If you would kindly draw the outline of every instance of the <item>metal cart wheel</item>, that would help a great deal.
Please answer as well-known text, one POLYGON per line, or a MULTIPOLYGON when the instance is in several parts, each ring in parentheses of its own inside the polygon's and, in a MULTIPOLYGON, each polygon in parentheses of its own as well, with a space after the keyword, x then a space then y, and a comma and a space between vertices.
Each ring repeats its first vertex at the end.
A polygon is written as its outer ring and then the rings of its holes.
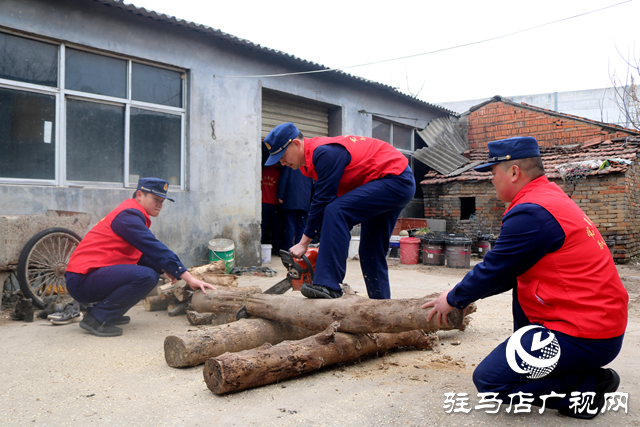
POLYGON ((49 228, 38 233, 29 240, 21 251, 18 262, 17 274, 20 287, 26 298, 32 298, 33 305, 39 308, 44 308, 44 298, 53 295, 58 295, 57 304, 63 303, 72 299, 69 295, 66 288, 66 281, 64 275, 70 256, 82 239, 71 230, 63 228, 49 228))

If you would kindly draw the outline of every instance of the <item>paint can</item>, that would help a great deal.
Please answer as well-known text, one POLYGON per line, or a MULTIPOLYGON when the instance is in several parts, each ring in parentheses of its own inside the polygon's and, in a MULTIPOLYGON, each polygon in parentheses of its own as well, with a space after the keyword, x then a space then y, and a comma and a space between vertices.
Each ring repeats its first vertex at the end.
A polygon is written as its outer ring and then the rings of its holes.
POLYGON ((421 238, 423 254, 422 253, 423 264, 428 265, 445 265, 445 236, 437 233, 430 233, 421 238))
POLYGON ((235 247, 233 241, 229 239, 213 239, 208 242, 209 256, 210 262, 213 262, 221 260, 225 262, 226 273, 229 274, 234 266, 234 251, 235 247))
POLYGON ((413 237, 405 237, 400 239, 400 260, 401 264, 419 264, 420 243, 420 239, 413 237))
POLYGON ((262 262, 263 264, 267 264, 271 262, 271 257, 272 245, 270 244, 262 244, 261 247, 261 254, 262 262))
POLYGON ((470 257, 472 240, 463 234, 450 234, 445 238, 446 248, 446 263, 447 267, 456 268, 470 268, 470 257))
POLYGON ((489 250, 491 250, 492 246, 490 242, 490 240, 493 236, 490 234, 479 234, 478 237, 478 243, 477 241, 478 249, 478 257, 483 258, 489 250))

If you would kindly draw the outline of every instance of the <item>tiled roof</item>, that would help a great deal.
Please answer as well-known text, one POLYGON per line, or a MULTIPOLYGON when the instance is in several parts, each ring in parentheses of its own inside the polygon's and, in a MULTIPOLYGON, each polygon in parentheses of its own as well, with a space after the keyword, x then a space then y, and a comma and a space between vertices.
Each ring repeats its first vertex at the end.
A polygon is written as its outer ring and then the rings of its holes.
POLYGON ((490 99, 474 106, 470 107, 468 112, 463 114, 471 113, 489 104, 495 102, 502 102, 502 103, 543 113, 549 115, 577 121, 595 125, 604 129, 611 131, 611 130, 622 131, 633 134, 640 135, 640 132, 617 125, 598 121, 582 117, 534 106, 526 103, 517 103, 512 101, 508 98, 496 95, 490 99))
MULTIPOLYGON (((551 179, 562 179, 555 167, 563 164, 591 160, 603 160, 619 158, 635 162, 637 158, 637 153, 640 146, 640 137, 629 137, 570 146, 541 146, 540 151, 547 177, 551 179)), ((457 181, 489 181, 493 178, 491 172, 478 172, 471 169, 454 176, 446 176, 431 170, 420 184, 442 184, 457 181)), ((613 164, 609 168, 591 171, 588 175, 597 175, 619 173, 625 173, 630 166, 622 164, 613 164)), ((482 161, 488 159, 488 151, 485 147, 481 149, 474 149, 470 151, 470 162, 482 161)))
MULTIPOLYGON (((281 60, 292 66, 291 72, 329 70, 329 68, 320 64, 305 60, 278 50, 268 48, 204 25, 180 19, 175 17, 125 3, 121 0, 92 0, 105 5, 118 8, 144 18, 149 18, 159 22, 199 32, 242 48, 259 52, 281 60)), ((456 117, 460 115, 443 107, 420 100, 416 97, 407 95, 391 86, 352 75, 339 70, 322 72, 324 74, 344 78, 352 82, 357 82, 387 92, 430 108, 436 109, 442 112, 456 117)))

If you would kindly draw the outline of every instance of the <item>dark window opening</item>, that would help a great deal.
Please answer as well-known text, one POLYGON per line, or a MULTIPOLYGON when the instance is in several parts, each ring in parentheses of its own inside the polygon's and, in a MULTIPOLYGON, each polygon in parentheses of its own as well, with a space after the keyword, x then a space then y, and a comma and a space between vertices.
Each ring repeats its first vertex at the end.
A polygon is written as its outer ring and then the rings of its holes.
POLYGON ((474 219, 476 210, 475 201, 475 197, 460 197, 460 219, 465 220, 474 219))

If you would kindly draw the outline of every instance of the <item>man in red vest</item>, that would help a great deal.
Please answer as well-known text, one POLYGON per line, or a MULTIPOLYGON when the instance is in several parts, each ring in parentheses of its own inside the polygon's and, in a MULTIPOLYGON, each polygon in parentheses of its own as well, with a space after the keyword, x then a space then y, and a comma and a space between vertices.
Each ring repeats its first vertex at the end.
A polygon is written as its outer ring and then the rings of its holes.
MULTIPOLYGON (((619 354, 627 322, 628 295, 621 282, 609 250, 596 226, 559 186, 549 181, 545 175, 536 139, 529 137, 516 137, 488 143, 489 162, 475 168, 478 172, 491 171, 498 199, 510 204, 503 216, 503 224, 494 248, 452 289, 441 294, 437 299, 424 304, 422 308, 433 307, 427 316, 447 323, 447 314, 455 308, 463 309, 472 302, 513 289, 514 334, 482 361, 472 375, 478 391, 506 403, 516 394, 531 404, 545 408, 552 408, 569 417, 587 419, 595 417, 604 407, 607 393, 616 392, 621 379, 613 369, 603 369, 619 354)), ((521 403, 516 395, 513 403, 521 403)))
POLYGON ((97 303, 90 310, 80 323, 80 327, 96 336, 107 337, 122 335, 123 329, 115 326, 130 323, 130 317, 123 315, 150 292, 158 283, 160 275, 164 271, 175 281, 179 278, 186 281, 193 290, 215 289, 212 285, 194 278, 186 269, 175 253, 170 250, 150 232, 151 216, 157 217, 161 210, 165 199, 174 200, 167 197, 168 182, 157 178, 141 178, 138 182, 137 190, 131 199, 127 199, 100 221, 87 233, 70 258, 65 275, 68 293, 76 300, 83 303, 97 303))
POLYGON ((359 257, 369 297, 377 299, 390 299, 390 293, 386 255, 389 245, 389 240, 400 213, 412 198, 415 192, 415 181, 406 157, 391 145, 381 140, 359 136, 350 136, 304 138, 293 123, 285 123, 275 127, 265 139, 264 143, 270 154, 266 166, 279 162, 293 169, 300 169, 303 175, 317 181, 304 233, 301 240, 289 250, 294 257, 301 257, 315 237, 320 233, 320 243, 313 283, 302 285, 301 292, 306 298, 336 298, 342 296, 340 284, 344 279, 350 239, 350 231, 354 225, 361 224, 361 235, 359 257))

